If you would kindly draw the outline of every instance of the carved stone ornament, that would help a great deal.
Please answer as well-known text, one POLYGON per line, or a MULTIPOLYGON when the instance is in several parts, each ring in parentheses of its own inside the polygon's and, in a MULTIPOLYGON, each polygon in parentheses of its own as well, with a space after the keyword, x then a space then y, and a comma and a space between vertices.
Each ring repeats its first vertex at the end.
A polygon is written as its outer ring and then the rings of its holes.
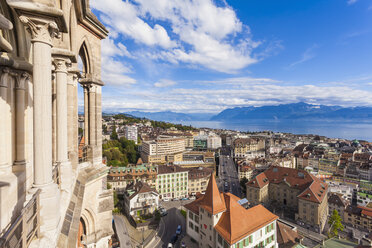
POLYGON ((28 81, 30 77, 29 74, 28 74, 24 72, 19 72, 21 73, 16 73, 16 75, 14 75, 15 81, 15 88, 20 90, 24 90, 26 86, 26 82, 28 81))
POLYGON ((4 68, 1 70, 0 81, 0 87, 8 87, 9 75, 10 71, 9 68, 4 68))
POLYGON ((53 60, 53 63, 55 67, 55 71, 58 72, 62 72, 67 73, 68 68, 72 65, 70 60, 68 59, 57 58, 53 60))
POLYGON ((26 26, 32 37, 33 41, 36 41, 43 42, 51 44, 53 38, 60 38, 61 36, 57 25, 54 21, 50 21, 48 22, 36 19, 32 20, 29 18, 25 16, 20 16, 20 21, 26 26))
MULTIPOLYGON (((12 45, 0 34, 0 52, 9 52, 9 53, 13 51, 12 45)), ((6 18, 1 14, 0 15, 0 29, 9 30, 13 29, 13 24, 6 18)))

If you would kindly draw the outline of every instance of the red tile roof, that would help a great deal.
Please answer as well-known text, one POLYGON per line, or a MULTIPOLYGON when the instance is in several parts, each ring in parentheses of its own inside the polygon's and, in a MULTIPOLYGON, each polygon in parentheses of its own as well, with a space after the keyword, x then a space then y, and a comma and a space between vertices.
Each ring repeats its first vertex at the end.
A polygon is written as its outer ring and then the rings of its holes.
POLYGON ((258 205, 249 209, 246 209, 239 204, 233 195, 227 192, 224 196, 226 203, 227 211, 223 213, 220 219, 215 227, 216 231, 231 245, 237 242, 252 233, 279 218, 261 205, 258 205))
POLYGON ((204 196, 200 203, 200 206, 213 215, 226 210, 226 208, 224 200, 221 196, 217 186, 214 174, 212 173, 208 183, 208 185, 204 196))
POLYGON ((309 201, 317 202, 318 203, 322 202, 327 191, 328 185, 306 171, 296 169, 273 166, 270 168, 256 176, 256 177, 247 183, 247 186, 261 188, 270 183, 278 184, 284 182, 290 187, 298 189, 302 191, 297 197, 309 201))

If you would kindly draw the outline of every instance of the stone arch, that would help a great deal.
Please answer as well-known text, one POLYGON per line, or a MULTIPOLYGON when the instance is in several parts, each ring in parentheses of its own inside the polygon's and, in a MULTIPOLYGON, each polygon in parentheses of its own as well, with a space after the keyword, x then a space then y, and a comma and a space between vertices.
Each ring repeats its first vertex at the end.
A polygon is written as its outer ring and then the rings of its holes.
POLYGON ((85 227, 86 235, 88 236, 91 234, 95 233, 95 217, 92 211, 87 208, 86 208, 82 211, 81 218, 85 223, 85 227))
POLYGON ((78 46, 79 51, 78 49, 77 53, 80 58, 81 58, 83 65, 83 74, 92 74, 94 70, 93 68, 92 55, 91 57, 92 51, 92 50, 89 42, 87 37, 84 37, 80 43, 79 42, 80 46, 78 46))

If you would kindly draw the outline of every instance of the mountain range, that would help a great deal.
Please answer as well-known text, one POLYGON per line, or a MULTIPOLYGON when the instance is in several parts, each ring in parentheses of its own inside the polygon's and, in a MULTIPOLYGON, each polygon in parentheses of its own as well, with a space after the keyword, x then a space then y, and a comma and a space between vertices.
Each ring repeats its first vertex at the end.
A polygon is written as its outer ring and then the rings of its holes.
POLYGON ((284 104, 273 106, 251 107, 238 107, 224 110, 210 119, 214 121, 233 121, 255 119, 269 119, 273 120, 288 119, 313 119, 311 120, 320 119, 368 119, 372 120, 372 107, 347 107, 335 106, 315 105, 299 102, 300 103, 284 104))
POLYGON ((262 120, 293 120, 297 119, 312 120, 320 120, 324 119, 331 120, 353 120, 360 119, 372 121, 372 107, 347 107, 337 106, 315 105, 300 102, 298 103, 285 104, 277 105, 256 107, 252 106, 246 107, 238 107, 226 109, 217 114, 207 113, 183 113, 168 111, 154 112, 132 111, 125 113, 136 117, 145 118, 157 121, 167 121, 171 122, 180 121, 219 121, 224 122, 231 121, 262 120))

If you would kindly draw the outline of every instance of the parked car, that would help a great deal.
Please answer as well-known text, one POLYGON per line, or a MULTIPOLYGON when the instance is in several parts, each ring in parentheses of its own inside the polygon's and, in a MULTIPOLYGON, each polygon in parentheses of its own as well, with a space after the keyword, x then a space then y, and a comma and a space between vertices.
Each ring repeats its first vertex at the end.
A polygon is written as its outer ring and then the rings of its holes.
POLYGON ((177 235, 180 235, 182 231, 182 229, 181 225, 178 225, 176 232, 177 235))
POLYGON ((182 240, 181 247, 182 248, 186 248, 186 246, 184 242, 182 240))
POLYGON ((191 200, 195 200, 197 198, 195 196, 191 196, 190 199, 191 200))
POLYGON ((173 235, 171 239, 171 243, 174 244, 176 243, 178 239, 178 235, 174 234, 176 235, 173 235))
POLYGON ((185 197, 180 200, 189 200, 189 198, 185 197))
POLYGON ((173 248, 173 247, 172 243, 168 243, 168 244, 167 248, 173 248))
POLYGON ((161 216, 165 216, 169 213, 164 209, 160 210, 160 212, 161 216))
POLYGON ((169 198, 164 198, 163 201, 167 202, 168 200, 169 202, 169 198))

